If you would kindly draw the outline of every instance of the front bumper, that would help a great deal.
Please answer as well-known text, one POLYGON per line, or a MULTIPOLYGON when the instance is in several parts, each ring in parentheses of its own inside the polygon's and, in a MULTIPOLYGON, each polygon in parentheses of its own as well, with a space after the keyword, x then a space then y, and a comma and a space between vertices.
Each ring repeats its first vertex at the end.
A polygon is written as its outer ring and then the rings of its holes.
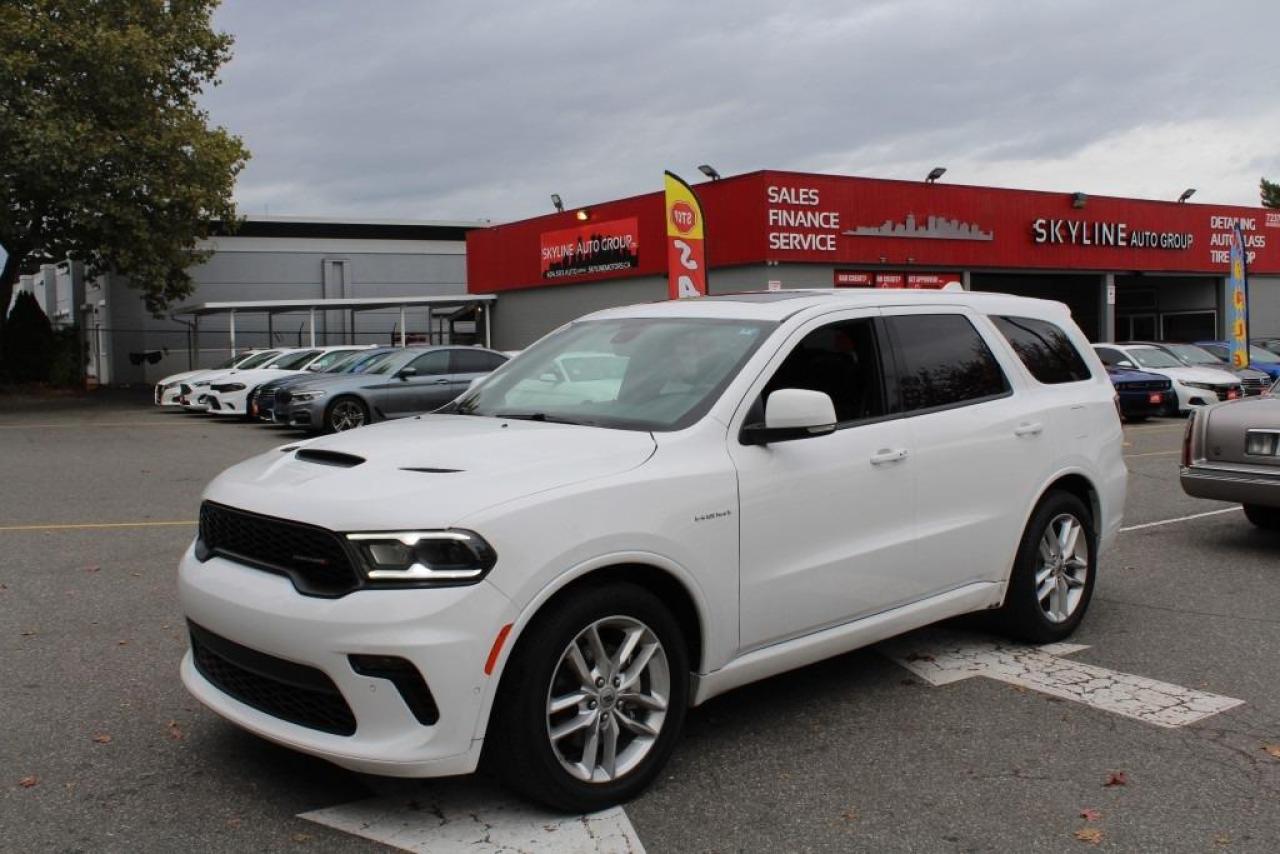
POLYGON ((179 567, 179 593, 184 613, 193 624, 251 650, 320 670, 330 678, 355 716, 355 734, 339 735, 292 723, 234 699, 199 672, 189 650, 181 665, 182 681, 194 696, 224 718, 267 739, 359 772, 408 777, 437 776, 473 772, 479 755, 479 716, 494 677, 483 673, 487 657, 500 628, 516 618, 509 600, 486 581, 470 587, 414 590, 361 590, 335 600, 299 595, 289 579, 217 557, 201 563, 189 548, 179 567), (434 725, 420 724, 391 680, 361 675, 354 670, 348 655, 396 656, 410 661, 423 676, 440 712, 434 725))
POLYGON ((1183 466, 1180 471, 1180 480, 1184 492, 1194 497, 1280 508, 1280 471, 1273 473, 1253 473, 1239 470, 1213 467, 1201 464, 1196 464, 1189 467, 1183 466))

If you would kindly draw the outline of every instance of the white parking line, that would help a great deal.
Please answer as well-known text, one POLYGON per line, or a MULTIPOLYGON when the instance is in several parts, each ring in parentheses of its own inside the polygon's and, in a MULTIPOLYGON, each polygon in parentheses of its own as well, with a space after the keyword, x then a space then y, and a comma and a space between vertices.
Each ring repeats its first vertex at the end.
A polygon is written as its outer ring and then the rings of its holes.
POLYGON ((1125 532, 1167 525, 1185 521, 1214 516, 1242 510, 1241 505, 1228 508, 1200 513, 1169 519, 1129 526, 1120 528, 1120 532, 1125 532))
POLYGON ((935 687, 977 676, 983 676, 1165 728, 1182 727, 1242 704, 1243 701, 1096 666, 1064 660, 1063 656, 1088 648, 1077 644, 1057 644, 1035 647, 1010 644, 934 629, 881 644, 882 653, 935 687))
POLYGON ((565 816, 535 806, 476 781, 454 779, 438 782, 386 782, 386 791, 374 798, 300 814, 301 818, 406 851, 436 854, 494 854, 502 852, 589 854, 644 854, 644 848, 621 806, 585 816, 565 816))

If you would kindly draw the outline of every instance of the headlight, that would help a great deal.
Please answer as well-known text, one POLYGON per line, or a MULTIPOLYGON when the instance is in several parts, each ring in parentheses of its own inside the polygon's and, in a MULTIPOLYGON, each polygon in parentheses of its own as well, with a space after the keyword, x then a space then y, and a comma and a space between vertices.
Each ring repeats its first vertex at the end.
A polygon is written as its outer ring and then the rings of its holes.
POLYGON ((290 402, 304 402, 319 399, 325 396, 327 392, 323 390, 303 390, 290 393, 290 402))
POLYGON ((1184 387, 1193 388, 1210 391, 1215 391, 1215 387, 1212 383, 1193 382, 1181 381, 1181 383, 1184 387))
POLYGON ((461 530, 348 533, 347 537, 361 557, 365 576, 371 582, 409 583, 429 586, 435 584, 446 586, 475 583, 481 580, 496 562, 496 554, 488 543, 476 533, 461 530))
POLYGON ((245 389, 246 385, 242 383, 227 383, 223 384, 211 385, 212 390, 218 392, 223 393, 227 392, 240 391, 245 389))

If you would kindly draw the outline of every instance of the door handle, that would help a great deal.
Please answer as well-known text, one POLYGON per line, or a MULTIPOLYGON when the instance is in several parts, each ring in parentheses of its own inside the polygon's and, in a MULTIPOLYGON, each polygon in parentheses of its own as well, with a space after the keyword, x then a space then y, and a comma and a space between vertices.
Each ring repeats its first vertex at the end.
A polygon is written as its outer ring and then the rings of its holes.
POLYGON ((1022 437, 1039 435, 1043 430, 1043 424, 1038 421, 1033 423, 1024 423, 1017 426, 1014 431, 1015 436, 1022 437))
POLYGON ((881 465, 901 461, 906 459, 909 452, 905 449, 883 449, 869 457, 872 465, 881 465))
POLYGON ((443 384, 447 384, 451 382, 449 379, 446 378, 436 379, 436 380, 432 381, 432 384, 440 385, 443 384))

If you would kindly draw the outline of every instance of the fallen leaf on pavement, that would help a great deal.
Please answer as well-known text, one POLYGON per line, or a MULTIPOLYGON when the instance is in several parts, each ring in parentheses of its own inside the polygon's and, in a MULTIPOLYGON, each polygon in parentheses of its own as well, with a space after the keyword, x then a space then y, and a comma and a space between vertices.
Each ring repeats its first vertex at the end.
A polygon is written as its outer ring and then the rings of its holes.
POLYGON ((857 811, 853 808, 849 808, 841 812, 841 817, 844 821, 849 822, 857 821, 859 817, 857 811))
POLYGON ((29 637, 37 635, 37 630, 27 630, 20 633, 22 637, 29 637))
POLYGON ((87 573, 95 573, 100 571, 101 567, 97 565, 90 565, 85 567, 84 571, 87 573))
POLYGON ((167 725, 169 733, 171 739, 176 740, 180 740, 184 738, 184 734, 180 726, 176 720, 170 720, 167 725))
POLYGON ((310 834, 304 833, 296 833, 291 836, 293 842, 301 844, 308 842, 312 838, 310 834))
POLYGON ((1081 811, 1080 818, 1084 819, 1087 822, 1095 822, 1101 818, 1101 814, 1097 809, 1086 808, 1081 811))
POLYGON ((123 646, 128 644, 128 640, 121 639, 117 643, 118 646, 123 646))
POLYGON ((911 662, 920 661, 934 661, 936 660, 934 656, 927 654, 913 652, 907 655, 906 660, 911 662))
POLYGON ((1103 838, 1103 832, 1096 828, 1083 828, 1074 832, 1074 837, 1079 841, 1094 845, 1100 844, 1103 838))
POLYGON ((100 744, 108 744, 112 742, 112 736, 108 734, 100 734, 93 737, 93 742, 100 744))
POLYGON ((31 788, 35 786, 39 783, 38 777, 34 775, 29 775, 18 781, 18 785, 24 788, 31 788))
POLYGON ((1276 759, 1280 759, 1280 744, 1265 744, 1262 749, 1271 756, 1276 759))
POLYGON ((239 818, 233 817, 226 820, 226 826, 231 829, 236 829, 240 827, 242 820, 239 818))
POLYGON ((1104 783, 1104 787, 1123 786, 1128 784, 1127 774, 1122 770, 1117 772, 1111 772, 1108 777, 1106 782, 1104 783))
POLYGON ((1228 834, 1220 834, 1214 838, 1214 845, 1221 847, 1231 845, 1231 836, 1228 834))

